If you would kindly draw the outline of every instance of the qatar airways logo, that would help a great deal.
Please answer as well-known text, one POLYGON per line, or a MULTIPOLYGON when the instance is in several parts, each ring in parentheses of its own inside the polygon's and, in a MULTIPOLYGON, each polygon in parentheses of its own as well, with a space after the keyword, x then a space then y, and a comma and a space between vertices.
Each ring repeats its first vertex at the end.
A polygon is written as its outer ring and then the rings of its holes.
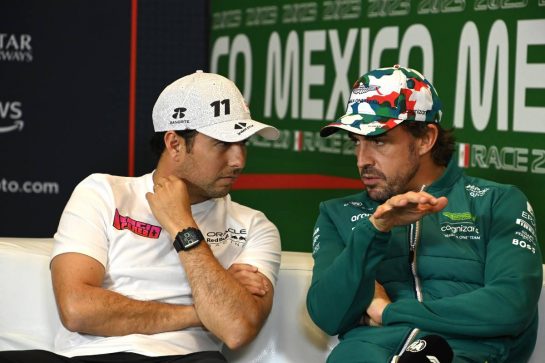
POLYGON ((0 33, 0 61, 11 62, 26 62, 28 63, 33 61, 33 54, 31 42, 32 38, 30 34, 16 34, 0 33))
POLYGON ((162 228, 154 225, 139 221, 137 221, 127 216, 122 216, 116 208, 113 223, 113 227, 119 230, 123 230, 127 229, 136 234, 140 236, 154 239, 158 238, 161 232, 162 228))

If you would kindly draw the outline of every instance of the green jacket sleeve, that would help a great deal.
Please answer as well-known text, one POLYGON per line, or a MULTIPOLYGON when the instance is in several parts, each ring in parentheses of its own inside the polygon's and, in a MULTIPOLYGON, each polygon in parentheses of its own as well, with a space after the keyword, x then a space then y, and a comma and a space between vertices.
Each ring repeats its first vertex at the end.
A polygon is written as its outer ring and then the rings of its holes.
POLYGON ((535 231, 535 220, 530 206, 522 192, 513 187, 496 199, 488 212, 488 231, 482 234, 487 240, 484 274, 484 286, 464 294, 420 303, 416 300, 400 300, 388 305, 383 314, 383 325, 409 324, 424 330, 440 333, 474 337, 515 336, 521 333, 535 316, 542 283, 542 262, 535 231))
POLYGON ((374 295, 375 269, 386 250, 389 234, 377 231, 368 220, 364 219, 358 222, 352 231, 346 225, 343 241, 342 225, 334 221, 335 213, 328 210, 327 203, 321 203, 320 208, 320 213, 315 227, 313 255, 314 259, 313 278, 307 296, 307 308, 312 319, 322 330, 331 335, 343 333, 357 325, 374 295))

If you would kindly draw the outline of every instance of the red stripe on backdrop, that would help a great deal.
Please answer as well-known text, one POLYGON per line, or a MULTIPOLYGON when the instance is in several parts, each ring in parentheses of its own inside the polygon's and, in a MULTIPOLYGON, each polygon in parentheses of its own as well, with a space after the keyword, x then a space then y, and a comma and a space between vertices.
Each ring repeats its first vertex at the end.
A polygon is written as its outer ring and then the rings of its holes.
POLYGON ((134 176, 135 162, 135 119, 136 97, 136 79, 137 45, 137 24, 138 4, 138 0, 131 0, 131 27, 130 50, 130 73, 129 96, 129 114, 128 137, 128 176, 134 176))
POLYGON ((467 169, 469 167, 470 161, 470 144, 465 144, 464 146, 465 150, 464 157, 464 165, 467 169))
POLYGON ((364 187, 361 180, 342 177, 330 176, 311 174, 242 174, 234 185, 232 190, 252 190, 275 189, 363 189, 364 187))

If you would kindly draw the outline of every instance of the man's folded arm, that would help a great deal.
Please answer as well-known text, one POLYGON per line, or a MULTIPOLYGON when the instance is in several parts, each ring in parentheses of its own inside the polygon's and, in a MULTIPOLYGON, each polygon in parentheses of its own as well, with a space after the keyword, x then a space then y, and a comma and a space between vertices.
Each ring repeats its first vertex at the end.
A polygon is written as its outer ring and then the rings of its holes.
POLYGON ((193 306, 178 305, 152 301, 142 301, 129 298, 116 292, 101 288, 104 277, 104 266, 92 257, 79 253, 64 253, 57 256, 52 260, 51 267, 54 291, 61 320, 64 326, 71 331, 100 336, 119 336, 137 333, 144 334, 151 334, 177 330, 202 325, 193 306))

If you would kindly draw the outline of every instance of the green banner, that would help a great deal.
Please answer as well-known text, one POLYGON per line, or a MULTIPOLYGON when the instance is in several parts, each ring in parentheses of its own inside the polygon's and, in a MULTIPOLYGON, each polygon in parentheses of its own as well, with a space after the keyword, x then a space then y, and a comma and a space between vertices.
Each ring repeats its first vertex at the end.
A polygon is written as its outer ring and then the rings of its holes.
POLYGON ((246 176, 233 192, 234 199, 263 211, 280 229, 284 250, 310 251, 313 226, 322 200, 357 192, 362 186, 359 181, 351 144, 341 132, 324 140, 318 136, 320 127, 343 113, 353 83, 357 77, 371 69, 399 64, 420 70, 435 86, 444 104, 443 126, 456 128, 459 163, 472 175, 516 185, 527 195, 535 211, 541 245, 545 242, 545 138, 545 0, 422 0, 252 1, 211 1, 210 71, 220 73, 234 80, 249 103, 253 118, 272 124, 281 130, 281 139, 272 142, 257 138, 250 140, 246 176))

